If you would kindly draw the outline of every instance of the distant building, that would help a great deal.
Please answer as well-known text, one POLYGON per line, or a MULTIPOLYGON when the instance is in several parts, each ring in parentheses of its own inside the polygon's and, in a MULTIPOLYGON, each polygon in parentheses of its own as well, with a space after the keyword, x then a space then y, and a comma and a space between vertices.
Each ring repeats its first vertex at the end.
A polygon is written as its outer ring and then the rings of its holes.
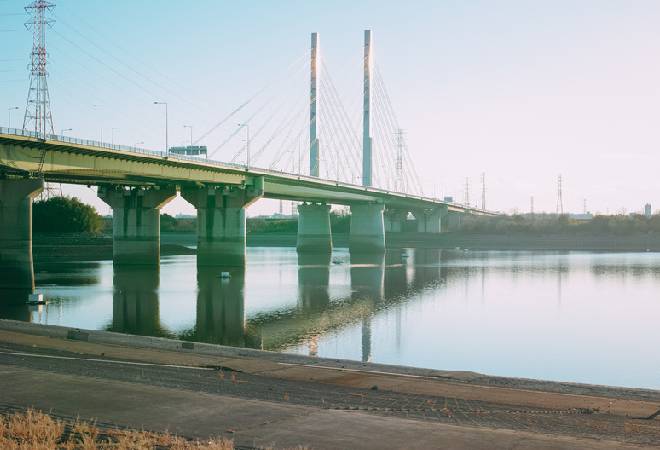
POLYGON ((183 155, 188 156, 198 156, 207 157, 207 146, 195 146, 189 145, 191 146, 170 147, 169 152, 173 154, 183 155))
POLYGON ((650 203, 646 203, 644 209, 644 215, 647 219, 652 217, 652 208, 650 203))

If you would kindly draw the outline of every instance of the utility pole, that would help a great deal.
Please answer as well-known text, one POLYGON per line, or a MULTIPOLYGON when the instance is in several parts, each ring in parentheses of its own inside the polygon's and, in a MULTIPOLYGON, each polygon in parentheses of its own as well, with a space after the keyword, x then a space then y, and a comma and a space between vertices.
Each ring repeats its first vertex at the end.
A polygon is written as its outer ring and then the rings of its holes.
POLYGON ((310 131, 309 135, 310 139, 309 146, 310 158, 310 176, 319 177, 320 171, 320 164, 319 141, 317 135, 317 119, 318 121, 317 111, 318 73, 317 72, 318 65, 319 37, 318 33, 315 32, 311 34, 310 87, 310 131))
POLYGON ((114 147, 114 141, 115 131, 117 131, 120 129, 116 128, 111 128, 111 146, 114 147))
POLYGON ((9 107, 8 110, 8 128, 11 128, 11 114, 13 110, 17 110, 20 108, 17 106, 13 106, 15 107, 9 107))
POLYGON ((155 106, 156 105, 164 105, 165 107, 165 152, 168 157, 169 155, 168 132, 168 103, 166 102, 162 102, 154 101, 155 106))
POLYGON ((563 201, 563 200, 562 178, 561 173, 558 177, 557 192, 557 206, 556 213, 562 215, 564 214, 563 201))
POLYGON ((534 196, 531 196, 530 199, 530 213, 533 217, 534 213, 534 196))
POLYGON ((47 18, 46 14, 54 8, 56 4, 43 0, 35 0, 25 7, 26 12, 30 14, 30 19, 24 24, 33 34, 33 43, 30 61, 30 83, 23 125, 24 130, 34 131, 38 135, 45 139, 47 134, 54 134, 54 132, 47 81, 48 74, 47 69, 46 28, 52 25, 53 21, 47 18))
POLYGON ((363 153, 362 170, 362 185, 369 188, 372 184, 372 144, 370 116, 371 106, 371 89, 372 67, 372 41, 371 30, 364 30, 364 72, 363 95, 363 144, 362 149, 363 153))

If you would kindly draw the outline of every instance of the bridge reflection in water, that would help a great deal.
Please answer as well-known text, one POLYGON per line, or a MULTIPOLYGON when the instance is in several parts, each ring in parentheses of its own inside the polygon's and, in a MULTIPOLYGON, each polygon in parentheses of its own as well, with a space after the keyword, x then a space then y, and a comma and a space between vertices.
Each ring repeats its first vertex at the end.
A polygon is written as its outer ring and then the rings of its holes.
MULTIPOLYGON (((432 285, 443 285, 448 274, 440 262, 451 256, 444 256, 441 250, 424 249, 390 250, 382 254, 298 254, 297 275, 297 298, 295 302, 279 301, 287 306, 256 310, 246 317, 246 268, 196 267, 196 294, 187 290, 181 290, 181 302, 196 301, 194 325, 171 330, 161 322, 160 298, 161 278, 159 269, 152 266, 108 267, 112 275, 112 317, 105 329, 130 334, 180 338, 186 340, 277 351, 303 346, 313 355, 322 337, 354 325, 361 330, 361 359, 369 362, 372 352, 372 320, 379 311, 395 307, 409 300, 415 293, 432 285)), ((66 274, 67 279, 48 278, 48 267, 40 267, 40 276, 45 284, 52 284, 65 291, 72 285, 100 285, 105 276, 101 266, 87 263, 66 274)), ((37 320, 32 309, 19 305, 10 310, 5 307, 0 312, 1 317, 26 321, 37 320)), ((396 308, 399 319, 397 323, 397 342, 400 337, 400 308, 396 308)), ((76 302, 95 294, 79 295, 76 302)), ((273 295, 282 295, 274 289, 273 295)), ((183 265, 184 270, 194 267, 183 265)))

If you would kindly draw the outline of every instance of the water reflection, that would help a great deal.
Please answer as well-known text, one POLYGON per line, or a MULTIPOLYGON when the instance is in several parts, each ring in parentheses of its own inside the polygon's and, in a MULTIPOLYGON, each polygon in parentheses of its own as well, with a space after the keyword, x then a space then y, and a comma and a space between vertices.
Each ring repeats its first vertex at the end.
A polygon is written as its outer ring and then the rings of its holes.
POLYGON ((157 267, 149 266, 137 266, 125 267, 115 266, 113 270, 113 310, 111 331, 140 335, 159 336, 165 336, 169 334, 163 330, 160 324, 159 305, 159 292, 160 274, 157 267))
POLYGON ((314 254, 299 252, 298 257, 298 302, 301 309, 309 311, 322 310, 328 307, 330 301, 329 288, 331 256, 329 253, 314 254))
POLYGON ((245 268, 197 267, 197 298, 195 330, 187 338, 192 340, 239 347, 254 346, 253 341, 246 334, 244 289, 245 285, 245 268))
POLYGON ((297 255, 294 249, 250 249, 246 269, 197 268, 194 257, 173 257, 162 264, 159 273, 151 268, 114 269, 111 262, 36 265, 37 289, 51 302, 40 309, 0 302, 0 317, 20 320, 183 339, 331 357, 449 369, 474 370, 496 374, 651 387, 659 385, 660 361, 650 357, 660 343, 660 338, 643 331, 655 328, 654 318, 660 315, 657 293, 660 286, 660 254, 614 254, 555 252, 477 252, 425 249, 390 250, 384 255, 365 255, 339 250, 331 255, 297 255), (608 344, 607 354, 602 351, 603 342, 608 344))
POLYGON ((372 351, 372 343, 371 316, 383 299, 385 293, 384 289, 385 271, 385 254, 364 254, 352 252, 350 256, 351 267, 350 271, 352 295, 351 296, 354 301, 360 302, 364 309, 361 320, 361 361, 366 362, 371 361, 372 351))

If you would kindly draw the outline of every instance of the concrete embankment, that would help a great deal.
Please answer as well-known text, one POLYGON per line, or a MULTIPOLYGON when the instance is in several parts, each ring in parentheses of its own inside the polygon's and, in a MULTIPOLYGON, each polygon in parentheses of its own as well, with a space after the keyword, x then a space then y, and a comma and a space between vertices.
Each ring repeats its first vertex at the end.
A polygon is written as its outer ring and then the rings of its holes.
POLYGON ((0 320, 0 383, 11 388, 0 392, 0 403, 22 407, 31 406, 58 414, 155 431, 169 430, 188 437, 226 436, 245 447, 306 445, 311 448, 431 448, 486 449, 524 448, 581 449, 650 448, 660 443, 660 421, 640 417, 652 417, 660 403, 659 391, 492 377, 471 372, 439 371, 291 355, 173 340, 0 320))

